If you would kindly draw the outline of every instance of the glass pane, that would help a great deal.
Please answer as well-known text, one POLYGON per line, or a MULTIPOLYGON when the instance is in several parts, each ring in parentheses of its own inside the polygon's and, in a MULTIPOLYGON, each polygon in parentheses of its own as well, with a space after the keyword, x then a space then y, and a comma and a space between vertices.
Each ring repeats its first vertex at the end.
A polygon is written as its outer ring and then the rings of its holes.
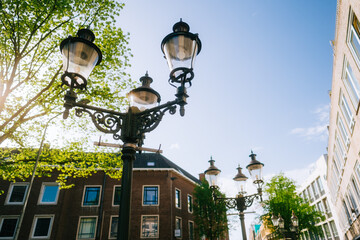
POLYGON ((179 190, 175 190, 176 196, 175 197, 175 201, 176 207, 180 208, 180 191, 179 190))
POLYGON ((51 218, 38 218, 36 222, 36 224, 34 232, 34 237, 39 236, 48 236, 50 224, 51 222, 51 218))
POLYGON ((84 201, 83 205, 98 205, 99 201, 100 187, 86 187, 85 192, 84 201))
POLYGON ((59 186, 44 186, 44 190, 42 200, 41 198, 41 202, 45 203, 49 203, 56 202, 58 192, 59 188, 59 186))
POLYGON ((27 187, 28 186, 18 186, 14 185, 12 189, 11 195, 9 201, 10 202, 23 202, 24 200, 25 194, 27 187))
POLYGON ((118 217, 113 217, 112 220, 111 224, 110 237, 114 237, 115 238, 117 237, 118 223, 118 217))
POLYGON ((156 216, 143 216, 142 227, 142 237, 157 237, 158 235, 158 217, 156 216))
POLYGON ((158 187, 144 187, 144 204, 147 205, 154 205, 158 204, 158 187))
POLYGON ((114 196, 113 205, 120 205, 120 201, 121 187, 115 187, 115 191, 114 196))
POLYGON ((0 231, 0 237, 13 237, 15 233, 15 229, 17 224, 17 218, 14 218, 10 219, 3 219, 3 220, 0 231))
POLYGON ((80 222, 80 227, 78 237, 81 239, 94 238, 95 236, 95 232, 96 218, 82 218, 80 222))

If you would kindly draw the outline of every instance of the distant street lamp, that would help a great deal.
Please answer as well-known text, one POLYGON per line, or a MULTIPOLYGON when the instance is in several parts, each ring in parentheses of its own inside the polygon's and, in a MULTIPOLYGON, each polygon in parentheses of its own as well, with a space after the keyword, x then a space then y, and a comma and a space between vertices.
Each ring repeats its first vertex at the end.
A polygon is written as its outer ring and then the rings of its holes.
POLYGON ((291 221, 289 231, 286 231, 285 228, 285 222, 283 218, 281 217, 280 212, 277 217, 274 213, 271 218, 273 224, 276 229, 277 227, 282 235, 283 233, 284 238, 287 239, 287 237, 288 237, 295 240, 298 239, 299 222, 297 217, 294 212, 293 210, 292 212, 291 221))
POLYGON ((191 86, 191 80, 194 78, 193 67, 196 55, 201 51, 201 42, 197 35, 189 32, 190 26, 181 20, 173 26, 173 32, 166 36, 160 45, 166 58, 171 72, 170 73, 169 84, 177 88, 176 99, 167 103, 160 105, 160 94, 150 87, 152 80, 147 73, 140 79, 142 86, 132 90, 128 95, 130 101, 130 105, 127 112, 123 113, 112 110, 105 109, 88 105, 81 101, 76 101, 77 97, 75 89, 86 89, 88 77, 96 65, 100 64, 102 58, 102 54, 99 48, 93 42, 96 36, 88 29, 83 29, 79 30, 76 37, 69 37, 61 42, 60 49, 63 56, 63 65, 64 73, 61 78, 62 84, 71 88, 66 92, 64 105, 65 111, 63 116, 65 120, 69 114, 69 110, 74 107, 79 107, 75 109, 76 116, 80 117, 85 113, 89 114, 96 128, 102 132, 113 134, 114 140, 122 140, 124 143, 122 151, 123 169, 121 193, 117 239, 127 240, 130 239, 130 224, 131 194, 133 163, 136 151, 140 149, 143 143, 145 133, 152 131, 157 127, 166 111, 173 115, 176 111, 176 106, 180 105, 180 115, 184 117, 185 111, 183 106, 187 104, 186 100, 188 96, 186 90, 187 86, 191 86))
MULTIPOLYGON (((238 172, 233 179, 236 182, 238 190, 238 195, 234 198, 220 198, 213 194, 213 197, 215 202, 217 201, 224 202, 228 209, 235 209, 239 212, 239 216, 241 224, 243 240, 247 240, 246 233, 244 215, 244 211, 253 204, 254 199, 260 199, 262 202, 262 188, 263 184, 262 175, 262 169, 264 164, 256 160, 256 155, 251 150, 251 154, 249 156, 251 159, 250 163, 246 166, 253 180, 253 182, 257 187, 257 193, 252 194, 246 196, 245 185, 246 181, 248 178, 241 172, 242 168, 240 166, 237 168, 238 172)), ((206 178, 209 183, 211 188, 213 189, 213 193, 219 188, 217 185, 217 177, 221 171, 216 167, 214 165, 214 160, 210 159, 210 167, 204 172, 206 178)))

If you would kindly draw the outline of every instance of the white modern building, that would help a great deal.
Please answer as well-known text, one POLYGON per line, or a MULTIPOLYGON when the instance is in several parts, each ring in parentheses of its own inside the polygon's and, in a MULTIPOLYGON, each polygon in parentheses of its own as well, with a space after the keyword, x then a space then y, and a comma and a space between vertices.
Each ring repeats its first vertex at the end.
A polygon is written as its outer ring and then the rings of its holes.
POLYGON ((308 178, 302 183, 298 191, 301 197, 307 200, 312 205, 316 206, 317 210, 322 212, 325 217, 325 220, 320 220, 315 224, 322 229, 323 233, 323 237, 315 236, 307 231, 303 231, 301 234, 301 238, 306 240, 313 239, 344 240, 344 235, 341 231, 339 220, 336 214, 335 207, 330 200, 330 192, 328 188, 326 180, 327 168, 327 155, 322 155, 315 163, 308 178))

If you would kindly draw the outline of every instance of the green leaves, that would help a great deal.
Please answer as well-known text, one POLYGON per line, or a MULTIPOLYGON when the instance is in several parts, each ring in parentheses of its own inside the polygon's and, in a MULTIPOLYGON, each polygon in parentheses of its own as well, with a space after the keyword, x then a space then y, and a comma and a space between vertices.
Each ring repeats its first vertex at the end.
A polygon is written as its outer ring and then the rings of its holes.
POLYGON ((306 229, 310 232, 321 235, 322 233, 315 225, 318 219, 322 219, 323 217, 321 213, 316 210, 315 206, 310 206, 310 204, 300 197, 296 192, 296 186, 294 181, 281 174, 275 176, 266 184, 264 193, 265 192, 269 199, 263 201, 263 205, 265 214, 261 217, 267 226, 275 231, 276 234, 281 235, 281 233, 273 227, 271 219, 272 215, 278 216, 279 213, 284 220, 286 232, 290 230, 290 226, 292 213, 293 210, 299 221, 299 231, 306 229))
MULTIPOLYGON (((57 182, 59 182, 62 188, 68 188, 72 186, 67 184, 67 180, 70 178, 85 178, 100 170, 106 172, 110 177, 118 179, 121 177, 122 162, 121 158, 121 154, 96 152, 92 153, 88 153, 81 151, 77 151, 76 148, 70 149, 54 149, 44 148, 41 153, 39 162, 36 171, 36 176, 39 177, 50 176, 54 171, 58 177, 57 182)), ((35 161, 38 153, 38 149, 25 149, 20 150, 16 149, 4 149, 0 151, 0 177, 9 181, 23 181, 30 177, 35 165, 35 161)))
MULTIPOLYGON (((201 185, 196 186, 193 193, 194 197, 194 220, 197 226, 197 230, 200 236, 204 235, 211 239, 216 239, 224 236, 228 229, 227 218, 226 213, 227 209, 224 203, 219 201, 215 203, 213 199, 213 193, 209 186, 208 182, 204 180, 201 185)), ((215 189, 215 193, 217 197, 225 197, 219 190, 215 189)))

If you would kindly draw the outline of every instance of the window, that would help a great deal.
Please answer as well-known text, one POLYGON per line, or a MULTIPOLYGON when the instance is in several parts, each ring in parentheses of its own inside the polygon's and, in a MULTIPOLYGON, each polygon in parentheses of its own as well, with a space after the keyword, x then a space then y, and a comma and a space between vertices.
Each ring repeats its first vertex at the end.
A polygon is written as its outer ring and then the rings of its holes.
POLYGON ((312 189, 315 194, 315 199, 319 198, 319 191, 315 182, 315 181, 311 183, 311 187, 312 189))
POLYGON ((78 229, 78 233, 77 235, 78 239, 95 239, 97 217, 80 217, 79 225, 78 229))
POLYGON ((323 225, 325 234, 328 240, 331 240, 332 238, 331 233, 329 229, 329 227, 327 223, 326 223, 323 225))
POLYGON ((181 191, 179 189, 175 189, 175 207, 177 208, 181 208, 181 191))
POLYGON ((158 228, 158 223, 159 221, 158 216, 150 216, 148 215, 144 216, 143 214, 142 218, 141 229, 141 238, 157 238, 159 237, 158 228))
POLYGON ((12 183, 9 188, 8 195, 7 194, 6 204, 23 204, 24 202, 28 187, 28 183, 12 183))
POLYGON ((357 63, 360 64, 360 24, 357 18, 353 12, 352 14, 352 18, 350 18, 351 24, 348 40, 348 43, 350 47, 352 53, 357 63))
POLYGON ((345 69, 343 78, 344 84, 348 93, 350 97, 350 99, 355 109, 357 109, 360 97, 360 85, 358 81, 353 73, 351 66, 349 64, 345 58, 344 67, 345 69))
POLYGON ((313 202, 314 200, 314 194, 311 188, 309 187, 311 186, 307 187, 308 194, 310 197, 310 201, 313 202))
POLYGON ((175 220, 175 237, 181 237, 182 235, 182 219, 178 217, 176 217, 175 220))
POLYGON ((330 221, 329 223, 330 227, 331 230, 333 235, 335 238, 335 239, 339 239, 339 235, 334 221, 330 221))
POLYGON ((86 186, 85 188, 83 202, 83 206, 90 206, 99 205, 100 193, 100 186, 86 186))
POLYGON ((32 229, 32 238, 42 238, 42 239, 46 238, 50 238, 51 231, 53 219, 53 216, 35 216, 32 229))
POLYGON ((193 212, 193 199, 191 195, 188 195, 188 212, 191 213, 193 212))
POLYGON ((342 119, 338 114, 337 122, 337 126, 340 133, 340 135, 347 149, 349 147, 350 141, 349 136, 347 132, 344 124, 342 119))
POLYGON ((121 190, 121 186, 114 186, 114 192, 113 199, 113 203, 114 207, 116 205, 120 205, 120 198, 121 190))
POLYGON ((319 176, 316 180, 316 182, 320 191, 321 195, 323 195, 325 193, 321 180, 319 176))
POLYGON ((348 103, 343 93, 341 91, 340 93, 340 108, 343 115, 345 119, 347 125, 351 132, 352 132, 355 122, 354 123, 353 113, 352 113, 348 103))
POLYGON ((335 146, 339 155, 339 159, 340 158, 342 163, 344 163, 346 160, 347 159, 346 152, 344 145, 338 135, 337 133, 335 136, 335 142, 336 140, 335 146))
POLYGON ((118 220, 119 220, 118 216, 111 216, 111 222, 109 234, 109 238, 111 239, 115 239, 117 238, 118 224, 118 220))
POLYGON ((56 204, 58 199, 59 189, 59 185, 56 183, 43 183, 40 194, 39 200, 39 204, 56 204))
POLYGON ((326 198, 325 197, 322 201, 325 211, 325 213, 328 215, 329 219, 332 215, 328 202, 326 198))
POLYGON ((144 186, 143 189, 143 205, 159 205, 158 197, 159 193, 158 189, 160 188, 157 186, 144 186))
POLYGON ((189 240, 194 240, 194 222, 190 221, 189 222, 189 240))
POLYGON ((15 232, 18 222, 18 216, 4 216, 0 218, 0 239, 13 239, 15 234, 15 232))

